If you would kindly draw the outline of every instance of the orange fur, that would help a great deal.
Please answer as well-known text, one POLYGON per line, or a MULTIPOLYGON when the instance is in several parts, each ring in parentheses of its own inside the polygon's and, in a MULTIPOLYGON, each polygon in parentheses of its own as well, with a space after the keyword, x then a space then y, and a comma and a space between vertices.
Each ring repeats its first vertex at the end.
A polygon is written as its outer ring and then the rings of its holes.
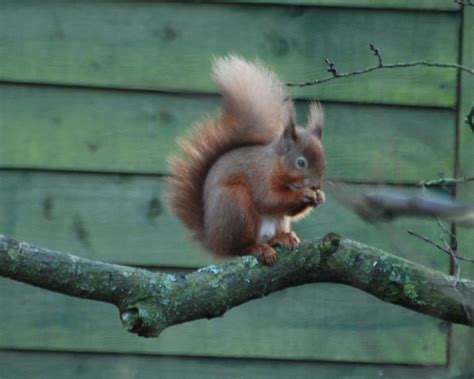
POLYGON ((234 212, 239 215, 230 227, 239 227, 239 233, 235 234, 230 230, 225 232, 221 230, 215 230, 211 229, 206 232, 206 243, 214 254, 218 256, 231 256, 242 255, 246 250, 249 254, 249 247, 254 245, 261 222, 261 218, 258 214, 253 205, 252 191, 247 179, 244 175, 232 175, 222 183, 224 202, 223 206, 231 204, 234 212))
POLYGON ((216 60, 214 67, 215 79, 223 95, 224 105, 222 114, 217 119, 205 121, 197 124, 179 144, 182 153, 182 157, 174 157, 169 160, 169 167, 171 172, 169 198, 172 208, 177 216, 189 228, 194 231, 194 237, 198 240, 202 240, 203 232, 203 201, 202 196, 204 181, 209 170, 218 158, 227 152, 242 146, 265 144, 271 143, 282 131, 280 119, 287 116, 281 111, 281 104, 284 100, 283 90, 278 85, 276 77, 267 69, 258 64, 253 64, 233 55, 216 60))
POLYGON ((290 230, 290 221, 303 215, 324 200, 324 196, 317 196, 325 166, 324 155, 320 141, 323 125, 322 111, 319 105, 311 105, 308 129, 297 128, 293 103, 287 100, 282 87, 274 74, 260 64, 248 62, 238 57, 230 56, 216 60, 214 68, 215 79, 223 96, 223 106, 221 114, 214 119, 197 124, 179 144, 182 155, 170 160, 169 196, 172 209, 179 219, 193 232, 193 236, 216 256, 236 256, 250 253, 259 257, 264 264, 273 264, 276 260, 276 253, 270 245, 278 244, 290 248, 299 243, 299 238, 290 230), (308 163, 304 170, 295 166, 297 160, 303 157, 308 163))

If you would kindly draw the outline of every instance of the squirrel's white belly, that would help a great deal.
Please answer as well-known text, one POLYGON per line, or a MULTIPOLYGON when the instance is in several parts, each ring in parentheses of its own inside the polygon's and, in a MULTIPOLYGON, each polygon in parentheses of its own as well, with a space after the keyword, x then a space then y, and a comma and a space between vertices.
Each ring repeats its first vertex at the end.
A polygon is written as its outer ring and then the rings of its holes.
POLYGON ((259 243, 263 243, 268 241, 276 235, 277 231, 278 221, 278 217, 275 217, 265 216, 263 217, 262 218, 262 222, 260 227, 259 236, 259 243))

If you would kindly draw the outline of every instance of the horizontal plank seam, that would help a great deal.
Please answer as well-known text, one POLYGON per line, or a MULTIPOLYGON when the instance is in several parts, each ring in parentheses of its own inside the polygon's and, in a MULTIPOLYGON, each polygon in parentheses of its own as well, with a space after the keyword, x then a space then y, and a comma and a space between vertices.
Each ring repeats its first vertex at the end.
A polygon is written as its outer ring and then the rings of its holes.
MULTIPOLYGON (((377 10, 392 11, 417 12, 456 13, 460 13, 461 9, 461 6, 456 6, 453 0, 453 7, 439 8, 429 6, 427 7, 407 7, 394 5, 386 6, 381 6, 376 4, 370 5, 365 4, 359 6, 352 3, 333 5, 335 4, 321 3, 312 4, 287 1, 288 2, 268 2, 262 3, 250 0, 248 1, 221 1, 217 0, 215 1, 196 1, 197 3, 207 5, 221 5, 223 6, 230 5, 262 7, 268 6, 291 7, 320 8, 340 9, 349 10, 353 9, 360 10, 377 10)), ((177 3, 177 1, 171 0, 160 2, 169 3, 177 3)), ((180 1, 179 2, 188 4, 188 2, 180 1)))
MULTIPOLYGON (((194 98, 198 97, 209 98, 218 98, 221 96, 216 92, 189 91, 166 89, 159 89, 136 87, 87 85, 68 83, 41 82, 33 81, 25 81, 2 79, 0 77, 0 85, 11 85, 15 86, 56 88, 76 90, 95 91, 124 92, 161 95, 178 96, 185 98, 194 98)), ((456 111, 455 104, 451 106, 431 105, 406 104, 394 103, 384 103, 357 101, 322 100, 321 103, 332 104, 340 104, 384 107, 411 108, 431 110, 447 110, 456 111)), ((308 102, 313 98, 309 97, 295 97, 294 99, 299 102, 308 102)))
MULTIPOLYGON (((141 172, 137 171, 132 172, 128 171, 114 171, 110 170, 104 171, 85 170, 81 169, 74 170, 68 169, 41 168, 33 167, 4 167, 0 165, 0 177, 3 172, 14 172, 23 173, 27 172, 34 173, 62 174, 77 175, 115 176, 132 176, 153 177, 165 179, 170 176, 166 173, 141 172)), ((326 180, 338 182, 342 184, 363 185, 382 185, 404 187, 419 187, 420 181, 395 181, 353 180, 349 179, 347 180, 339 178, 337 179, 332 179, 328 176, 326 180)))
MULTIPOLYGON (((425 371, 427 367, 426 363, 395 363, 382 361, 378 362, 363 361, 317 360, 282 358, 269 358, 249 357, 201 355, 187 355, 155 353, 121 353, 106 351, 101 351, 93 350, 89 351, 79 350, 80 351, 72 350, 37 349, 19 348, 0 348, 0 353, 5 352, 42 353, 41 354, 55 353, 67 355, 73 354, 76 355, 100 355, 132 357, 156 357, 189 359, 204 360, 210 360, 214 361, 219 360, 253 361, 268 362, 284 362, 288 364, 293 364, 302 363, 318 365, 319 364, 356 365, 360 365, 387 367, 396 367, 419 368, 425 371)), ((428 367, 440 369, 446 368, 446 364, 432 363, 428 367)))

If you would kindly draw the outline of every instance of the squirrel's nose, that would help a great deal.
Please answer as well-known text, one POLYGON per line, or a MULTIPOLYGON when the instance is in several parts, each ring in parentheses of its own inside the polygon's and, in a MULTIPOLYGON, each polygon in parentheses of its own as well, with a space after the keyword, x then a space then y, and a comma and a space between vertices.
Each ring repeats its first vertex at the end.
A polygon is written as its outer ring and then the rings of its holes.
POLYGON ((317 186, 313 186, 309 187, 312 189, 310 190, 316 191, 321 189, 321 186, 319 185, 317 186))

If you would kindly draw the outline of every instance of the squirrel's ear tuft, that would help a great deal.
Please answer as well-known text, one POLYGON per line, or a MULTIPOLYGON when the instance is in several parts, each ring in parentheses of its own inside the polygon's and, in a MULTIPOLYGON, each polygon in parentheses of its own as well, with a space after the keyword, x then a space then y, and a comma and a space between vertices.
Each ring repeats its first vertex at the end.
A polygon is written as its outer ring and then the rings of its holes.
POLYGON ((296 130, 296 126, 294 122, 293 121, 289 121, 285 126, 283 133, 282 138, 287 140, 290 141, 296 141, 297 137, 296 130))
POLYGON ((277 149, 278 154, 283 155, 293 148, 294 143, 297 139, 296 126, 296 116, 293 104, 291 99, 286 99, 283 104, 282 116, 283 126, 283 132, 279 141, 277 149))
MULTIPOLYGON (((295 105, 292 100, 291 97, 287 96, 283 102, 283 106, 281 112, 281 118, 283 122, 283 126, 285 129, 292 126, 293 130, 295 129, 296 125, 296 114, 295 105)), ((296 132, 294 132, 293 135, 295 140, 296 138, 296 132)))
POLYGON ((324 127, 324 114, 320 102, 312 102, 309 109, 308 124, 307 126, 313 135, 314 135, 321 140, 324 127))

